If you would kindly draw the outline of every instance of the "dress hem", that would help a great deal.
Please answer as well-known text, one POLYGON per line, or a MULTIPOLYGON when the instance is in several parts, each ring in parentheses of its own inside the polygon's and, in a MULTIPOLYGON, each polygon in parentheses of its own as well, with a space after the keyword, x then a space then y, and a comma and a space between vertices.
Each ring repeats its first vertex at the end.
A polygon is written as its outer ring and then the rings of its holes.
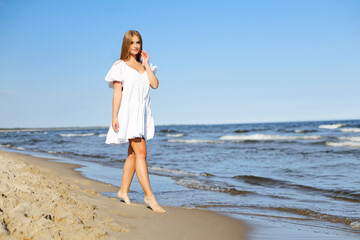
POLYGON ((129 139, 142 138, 143 138, 147 141, 151 139, 153 139, 153 137, 146 138, 143 136, 133 136, 135 137, 131 137, 123 140, 124 141, 115 142, 105 141, 105 144, 112 145, 121 145, 129 142, 129 139))

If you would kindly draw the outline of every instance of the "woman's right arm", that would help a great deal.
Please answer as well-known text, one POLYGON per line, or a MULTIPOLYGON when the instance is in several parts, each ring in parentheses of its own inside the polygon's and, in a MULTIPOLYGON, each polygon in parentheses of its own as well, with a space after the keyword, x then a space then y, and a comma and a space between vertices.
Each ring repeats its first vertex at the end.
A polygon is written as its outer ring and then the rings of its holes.
POLYGON ((113 94, 113 101, 112 122, 112 126, 115 132, 118 132, 119 124, 118 117, 118 112, 120 107, 122 96, 122 82, 118 81, 114 81, 113 84, 114 91, 113 94))

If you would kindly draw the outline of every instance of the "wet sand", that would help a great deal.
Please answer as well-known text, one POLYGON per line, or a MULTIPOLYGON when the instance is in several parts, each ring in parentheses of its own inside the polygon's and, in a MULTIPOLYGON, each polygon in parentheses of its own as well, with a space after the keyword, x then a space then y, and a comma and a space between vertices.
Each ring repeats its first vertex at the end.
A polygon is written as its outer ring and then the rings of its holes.
POLYGON ((0 239, 150 239, 245 239, 250 228, 242 222, 233 218, 207 210, 164 206, 166 213, 154 213, 147 205, 140 203, 135 203, 128 205, 118 199, 104 196, 100 192, 118 192, 118 187, 82 177, 75 169, 82 166, 73 164, 54 162, 47 159, 16 153, 0 151, 0 239))

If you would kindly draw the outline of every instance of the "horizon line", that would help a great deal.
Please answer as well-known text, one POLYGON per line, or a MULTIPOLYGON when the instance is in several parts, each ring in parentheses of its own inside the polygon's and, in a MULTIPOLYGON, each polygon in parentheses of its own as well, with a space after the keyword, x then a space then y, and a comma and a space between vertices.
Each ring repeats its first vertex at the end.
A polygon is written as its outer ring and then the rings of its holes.
MULTIPOLYGON (((328 120, 330 119, 324 120, 309 120, 287 121, 280 121, 258 122, 254 122, 232 123, 192 123, 188 124, 186 123, 164 124, 159 124, 154 126, 182 126, 201 125, 226 125, 249 124, 276 123, 284 123, 305 122, 321 122, 328 121, 326 122, 335 121, 353 121, 360 120, 360 119, 336 119, 328 120)), ((24 130, 28 131, 47 130, 59 130, 84 129, 107 128, 110 126, 70 126, 64 127, 29 127, 25 128, 21 127, 4 128, 0 128, 0 132, 7 131, 17 131, 24 130)))

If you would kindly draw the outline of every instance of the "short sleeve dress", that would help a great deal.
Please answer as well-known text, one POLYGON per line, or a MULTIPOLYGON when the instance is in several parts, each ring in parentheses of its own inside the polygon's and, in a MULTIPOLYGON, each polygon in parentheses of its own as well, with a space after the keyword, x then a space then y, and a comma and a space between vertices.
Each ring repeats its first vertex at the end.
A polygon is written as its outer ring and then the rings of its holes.
MULTIPOLYGON (((151 103, 150 98, 150 84, 146 71, 141 74, 135 69, 130 67, 122 60, 116 60, 113 64, 105 78, 110 88, 113 88, 113 81, 121 81, 123 86, 121 103, 118 111, 119 131, 115 132, 111 125, 111 123, 107 134, 105 144, 123 144, 134 138, 144 138, 148 140, 154 137, 155 128, 150 106, 151 103)), ((154 74, 157 72, 158 68, 150 63, 150 68, 154 74)))

